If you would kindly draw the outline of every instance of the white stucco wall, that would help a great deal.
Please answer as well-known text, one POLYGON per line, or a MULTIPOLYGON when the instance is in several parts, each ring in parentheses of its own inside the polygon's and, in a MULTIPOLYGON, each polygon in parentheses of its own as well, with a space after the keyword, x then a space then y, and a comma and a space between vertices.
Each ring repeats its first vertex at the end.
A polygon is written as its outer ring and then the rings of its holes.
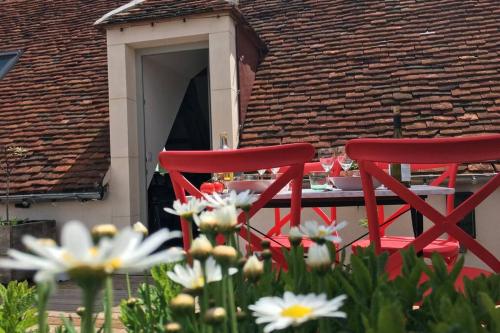
MULTIPOLYGON (((47 202, 33 203, 30 208, 23 209, 15 208, 13 204, 10 205, 10 216, 14 218, 39 220, 44 219, 56 220, 58 230, 60 230, 64 223, 73 220, 77 220, 81 221, 90 227, 101 224, 111 223, 111 206, 109 200, 103 200, 101 201, 92 201, 80 202, 76 201, 58 202, 51 203, 47 202)), ((0 205, 0 216, 5 216, 5 205, 0 205)))

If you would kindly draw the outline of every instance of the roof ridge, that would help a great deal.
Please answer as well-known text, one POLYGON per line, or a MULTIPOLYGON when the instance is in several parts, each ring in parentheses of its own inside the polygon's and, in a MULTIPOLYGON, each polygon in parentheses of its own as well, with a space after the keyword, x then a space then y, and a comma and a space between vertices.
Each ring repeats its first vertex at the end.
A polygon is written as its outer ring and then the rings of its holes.
POLYGON ((94 25, 98 25, 100 24, 109 18, 119 13, 135 6, 145 1, 146 0, 131 0, 130 2, 117 8, 116 8, 105 14, 100 18, 94 22, 94 25))

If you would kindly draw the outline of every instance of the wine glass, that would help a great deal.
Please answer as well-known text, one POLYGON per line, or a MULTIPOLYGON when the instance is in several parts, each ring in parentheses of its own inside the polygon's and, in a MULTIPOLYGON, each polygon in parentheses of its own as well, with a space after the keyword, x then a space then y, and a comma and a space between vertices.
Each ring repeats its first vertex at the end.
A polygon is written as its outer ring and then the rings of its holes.
POLYGON ((257 171, 259 175, 259 179, 263 179, 263 175, 265 174, 266 170, 267 169, 261 169, 257 170, 257 171))
POLYGON ((345 149, 344 147, 338 147, 337 150, 337 159, 340 165, 345 172, 347 172, 351 167, 353 163, 353 160, 346 154, 345 149))
POLYGON ((318 150, 318 157, 321 165, 326 173, 329 174, 331 170, 333 167, 335 160, 335 152, 333 149, 329 148, 322 148, 318 150))
POLYGON ((270 169, 272 174, 273 174, 273 178, 276 178, 277 176, 278 171, 279 173, 280 167, 274 167, 276 168, 272 168, 270 169))

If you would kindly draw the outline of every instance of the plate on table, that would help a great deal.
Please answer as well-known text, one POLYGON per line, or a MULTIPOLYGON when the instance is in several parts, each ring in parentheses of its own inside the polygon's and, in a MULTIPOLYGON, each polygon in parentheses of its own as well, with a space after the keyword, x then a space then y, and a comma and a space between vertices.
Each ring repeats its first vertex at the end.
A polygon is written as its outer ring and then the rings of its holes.
MULTIPOLYGON (((357 176, 348 176, 346 177, 331 177, 331 179, 336 187, 342 190, 350 191, 353 190, 362 190, 362 184, 361 177, 357 176)), ((377 179, 373 178, 373 184, 374 188, 378 188, 381 184, 377 179)))
POLYGON ((235 180, 227 182, 226 186, 229 191, 243 192, 249 190, 254 193, 261 193, 265 191, 275 180, 263 179, 261 180, 235 180))

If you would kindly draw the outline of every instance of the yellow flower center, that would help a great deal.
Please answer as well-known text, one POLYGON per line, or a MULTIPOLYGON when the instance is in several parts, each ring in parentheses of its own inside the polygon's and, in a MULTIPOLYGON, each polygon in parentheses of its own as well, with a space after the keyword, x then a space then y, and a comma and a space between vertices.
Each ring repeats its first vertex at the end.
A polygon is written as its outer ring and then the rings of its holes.
POLYGON ((122 266, 122 260, 119 258, 113 258, 104 263, 103 268, 105 272, 110 273, 118 269, 122 266))
POLYGON ((321 237, 327 236, 327 232, 324 230, 319 230, 318 232, 318 236, 321 237))
POLYGON ((195 289, 203 288, 204 284, 204 279, 203 277, 199 277, 197 280, 193 281, 193 285, 192 289, 194 290, 195 289))
POLYGON ((97 256, 99 252, 97 248, 95 247, 91 247, 89 250, 89 254, 93 257, 96 257, 97 256))
POLYGON ((312 312, 312 308, 297 304, 296 304, 282 310, 281 314, 282 316, 297 319, 310 315, 312 312))

